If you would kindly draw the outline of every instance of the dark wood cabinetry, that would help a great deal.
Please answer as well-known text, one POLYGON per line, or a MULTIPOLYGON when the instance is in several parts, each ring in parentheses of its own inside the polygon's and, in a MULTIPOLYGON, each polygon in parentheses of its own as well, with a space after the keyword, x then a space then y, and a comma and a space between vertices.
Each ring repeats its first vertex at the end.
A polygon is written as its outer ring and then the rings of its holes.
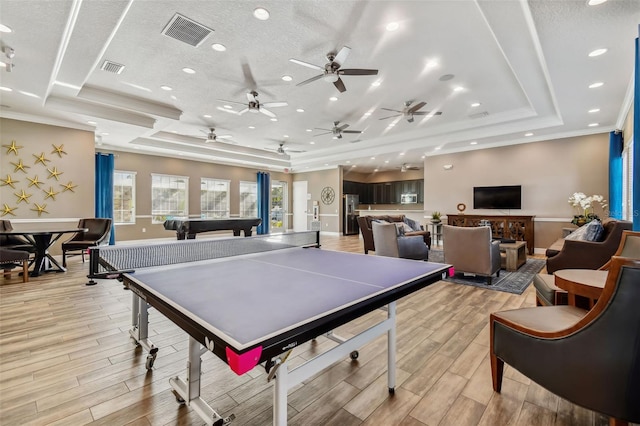
POLYGON ((507 216, 493 215, 487 215, 447 214, 447 221, 448 225, 459 226, 481 226, 481 224, 488 222, 492 230, 492 236, 496 239, 512 239, 518 241, 526 241, 529 254, 533 255, 534 249, 534 220, 535 216, 517 216, 511 215, 507 216))
POLYGON ((401 204, 401 195, 409 193, 418 195, 418 203, 423 203, 424 199, 424 180, 420 180, 398 181, 374 183, 365 183, 343 180, 343 194, 355 194, 359 195, 359 204, 401 204))

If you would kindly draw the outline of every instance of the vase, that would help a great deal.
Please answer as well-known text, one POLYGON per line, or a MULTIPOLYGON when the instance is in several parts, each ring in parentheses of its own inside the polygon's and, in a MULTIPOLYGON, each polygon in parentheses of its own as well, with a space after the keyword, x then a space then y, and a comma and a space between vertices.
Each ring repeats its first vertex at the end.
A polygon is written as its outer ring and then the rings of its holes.
POLYGON ((579 228, 587 223, 586 218, 579 218, 578 220, 577 218, 576 224, 579 228))

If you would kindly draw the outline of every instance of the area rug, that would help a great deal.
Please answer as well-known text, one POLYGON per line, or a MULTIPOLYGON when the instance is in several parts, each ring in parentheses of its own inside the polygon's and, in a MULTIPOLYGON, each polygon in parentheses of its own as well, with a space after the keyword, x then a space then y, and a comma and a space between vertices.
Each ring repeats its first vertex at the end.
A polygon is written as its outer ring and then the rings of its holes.
MULTIPOLYGON (((465 276, 461 273, 449 278, 444 281, 460 284, 517 294, 522 294, 532 282, 535 274, 539 273, 545 265, 545 259, 534 259, 528 258, 525 264, 516 271, 512 272, 501 270, 499 277, 493 277, 491 285, 487 285, 486 277, 472 276, 465 276)), ((429 250, 429 261, 433 262, 444 263, 444 258, 442 250, 429 250)))

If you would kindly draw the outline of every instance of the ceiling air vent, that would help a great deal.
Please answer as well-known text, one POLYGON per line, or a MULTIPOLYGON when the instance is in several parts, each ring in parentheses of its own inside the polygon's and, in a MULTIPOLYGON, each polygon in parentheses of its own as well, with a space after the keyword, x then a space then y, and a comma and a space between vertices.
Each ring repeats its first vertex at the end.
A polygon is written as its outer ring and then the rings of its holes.
POLYGON ((209 35, 214 31, 196 22, 177 13, 176 13, 162 31, 162 34, 196 47, 200 45, 209 35))
POLYGON ((124 65, 113 62, 114 61, 105 60, 101 66, 101 70, 117 74, 121 74, 125 66, 124 65))

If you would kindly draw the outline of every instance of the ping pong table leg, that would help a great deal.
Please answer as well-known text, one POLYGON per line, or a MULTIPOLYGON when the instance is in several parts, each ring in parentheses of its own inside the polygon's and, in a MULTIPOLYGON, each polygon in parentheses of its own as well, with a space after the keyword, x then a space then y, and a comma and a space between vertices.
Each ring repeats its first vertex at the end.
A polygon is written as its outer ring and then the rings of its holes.
POLYGON ((287 411, 288 373, 288 364, 285 362, 280 365, 277 372, 274 391, 273 410, 273 425, 278 426, 286 426, 287 422, 287 411))
POLYGON ((131 336, 135 341, 137 345, 139 345, 148 352, 148 353, 145 365, 148 370, 152 368, 158 353, 158 349, 148 338, 148 305, 146 301, 132 292, 132 327, 129 332, 131 336))
POLYGON ((395 301, 388 304, 388 319, 392 322, 387 333, 388 337, 388 383, 389 393, 395 393, 396 375, 396 303, 395 301))

